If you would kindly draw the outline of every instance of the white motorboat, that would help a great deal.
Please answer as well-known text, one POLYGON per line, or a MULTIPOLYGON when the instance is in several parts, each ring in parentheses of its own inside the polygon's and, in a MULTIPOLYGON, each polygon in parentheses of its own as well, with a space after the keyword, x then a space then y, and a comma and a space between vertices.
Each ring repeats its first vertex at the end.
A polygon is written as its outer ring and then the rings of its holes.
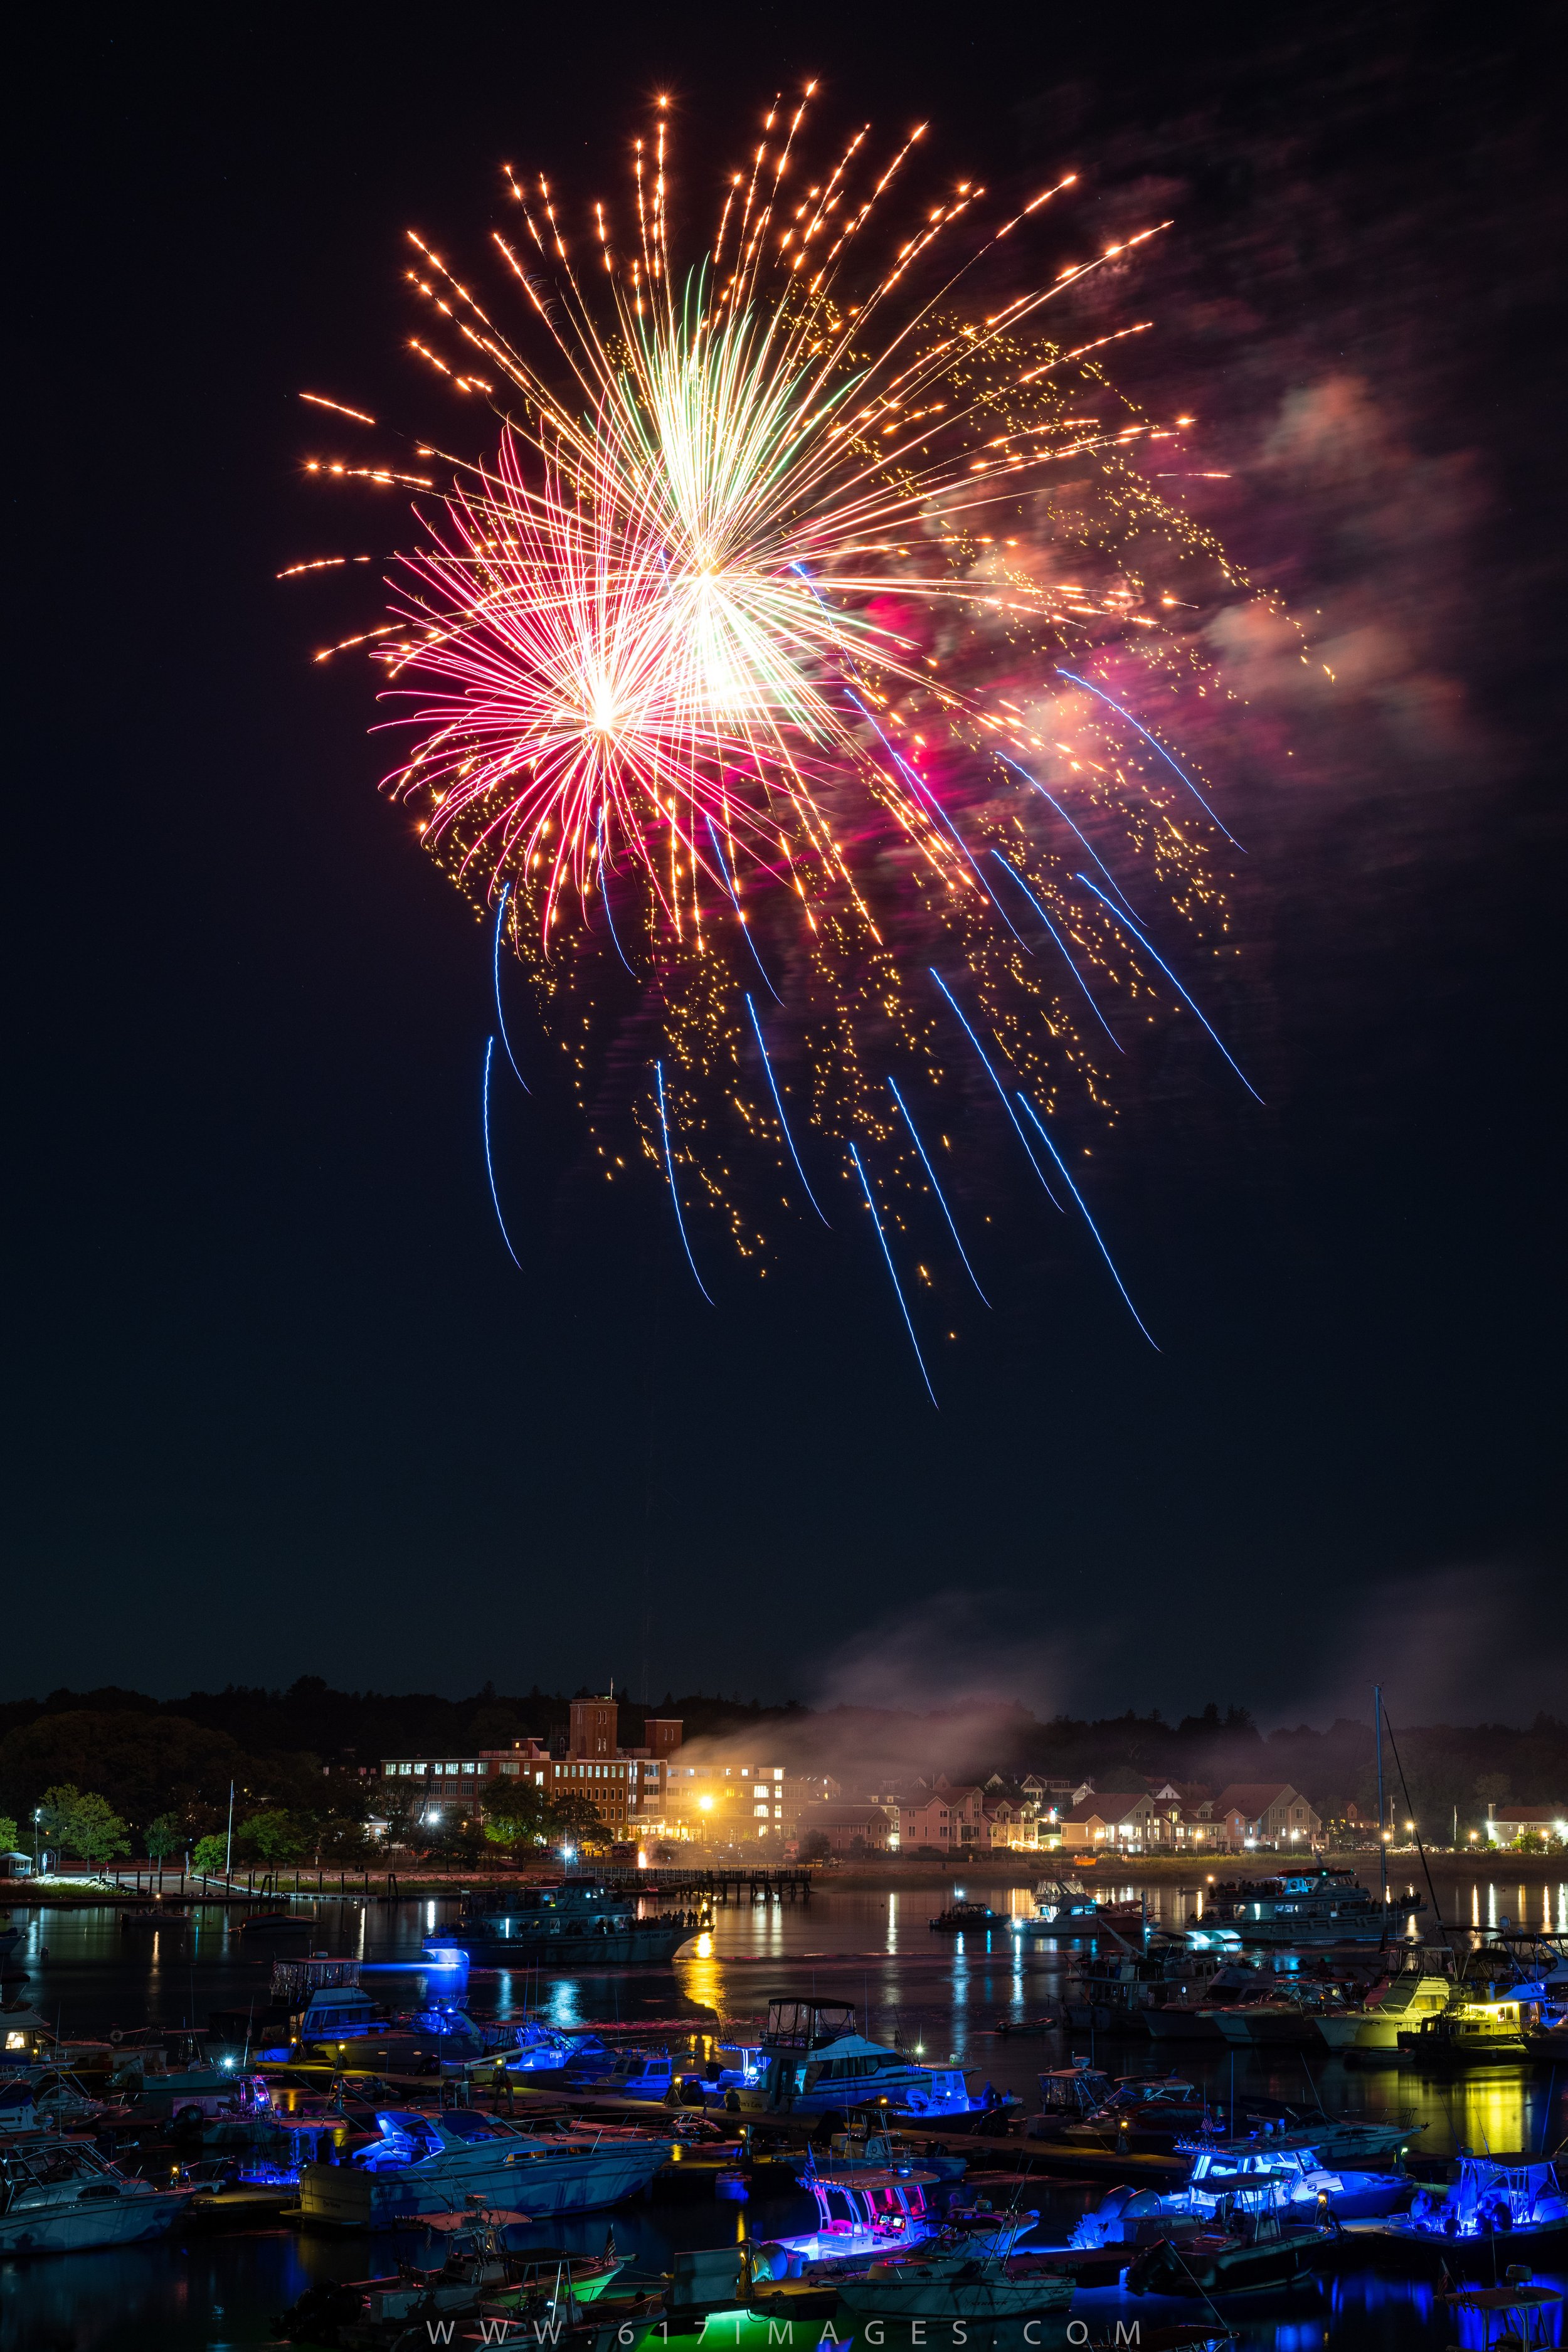
POLYGON ((472 2195, 499 2207, 523 2210, 535 2220, 613 2207, 647 2186, 673 2152, 670 2138, 594 2132, 548 2138, 535 2137, 500 2118, 457 2107, 443 2114, 389 2109, 375 2116, 380 2136, 341 2164, 307 2163, 300 2170, 300 2209, 306 2219, 352 2229, 389 2229, 414 2216, 453 2210, 472 2195))
POLYGON ((1411 1963, 1372 1986, 1363 2005, 1320 2012, 1315 2021, 1318 2036, 1331 2050, 1359 2056, 1376 2052, 1397 2057, 1399 2032, 1417 2029, 1425 2019, 1447 2009, 1454 1990, 1451 1955, 1446 1950, 1440 1954, 1411 1953, 1411 1963))
POLYGON ((848 2263, 902 2253, 931 2235, 936 2225, 926 2206, 923 2189, 936 2183, 936 2174, 906 2166, 881 2169, 854 2165, 813 2167, 801 2174, 801 2186, 812 2193, 817 2207, 817 2227, 805 2232, 759 2242, 754 2258, 759 2274, 776 2279, 805 2277, 848 2263))
POLYGON ((1064 2312, 1072 2301, 1076 2283, 1070 2275, 1002 2256, 977 2257, 963 2248, 871 2263, 865 2271, 847 2275, 839 2284, 839 2300, 847 2309, 868 2318, 927 2319, 976 2323, 1027 2319, 1064 2312))
POLYGON ((195 2191, 183 2185, 159 2187, 124 2174, 84 2143, 39 2133, 0 2142, 0 2256, 53 2252, 71 2253, 157 2237, 164 2232, 195 2191))
POLYGON ((1196 2156, 1189 2179, 1182 2189, 1165 2193, 1133 2183, 1114 2186, 1093 2210, 1084 2214, 1068 2242, 1073 2249, 1092 2251, 1113 2245, 1144 2246, 1163 2236, 1175 2242, 1215 2228, 1221 2200, 1243 2192, 1261 2192, 1268 2205, 1287 2218, 1317 2221, 1329 2211, 1343 2219, 1381 2217, 1405 2209, 1415 2190, 1408 2175, 1393 2171, 1356 2171, 1323 2166, 1312 2147, 1263 2147, 1249 2140, 1205 2146, 1196 2156))
POLYGON ((759 2054, 765 2063, 763 2082, 755 2088, 736 2091, 739 2112, 838 2116, 840 2129, 851 2111, 872 2103, 892 2115, 921 2122, 938 2122, 949 2129, 973 2129, 1001 2104, 971 2097, 963 2069, 929 2066, 867 2039, 856 2032, 856 2011, 850 2003, 780 1997, 771 2000, 759 2054))
POLYGON ((41 2065, 0 2074, 0 2136, 48 2129, 81 2130, 88 2128, 106 2112, 104 2104, 89 2095, 71 2074, 58 2067, 41 2065))

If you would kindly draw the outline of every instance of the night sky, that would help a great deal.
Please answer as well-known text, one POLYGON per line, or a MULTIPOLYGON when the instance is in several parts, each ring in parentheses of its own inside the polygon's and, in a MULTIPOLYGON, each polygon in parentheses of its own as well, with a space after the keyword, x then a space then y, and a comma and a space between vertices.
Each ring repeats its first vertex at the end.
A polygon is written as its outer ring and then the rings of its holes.
POLYGON ((931 1703, 993 1689, 1047 1710, 1247 1703, 1267 1722, 1360 1708, 1378 1671, 1399 1718, 1519 1719, 1568 1694, 1558 1550, 1561 893, 1561 186, 1548 176, 1547 12, 1046 10, 963 12, 645 10, 71 16, 18 79, 13 131, 29 152, 12 219, 16 610, 11 696, 11 1543, 0 1696, 114 1682, 158 1692, 296 1677, 444 1691, 600 1684, 931 1703), (996 1202, 996 1312, 935 1350, 933 1417, 865 1233, 799 1237, 764 1284, 722 1267, 710 1309, 693 1289, 658 1185, 598 1186, 565 1094, 498 1100, 498 1167, 523 1275, 498 1239, 479 1142, 479 1066, 491 1021, 487 940, 385 801, 366 670, 310 663, 319 644, 377 619, 374 571, 321 593, 274 582, 290 562, 405 537, 395 509, 308 488, 302 386, 414 420, 438 414, 407 355, 402 229, 479 268, 505 161, 557 171, 580 197, 609 189, 648 94, 668 88, 697 217, 772 94, 818 74, 831 123, 931 121, 930 169, 1012 190, 1076 166, 1085 185, 1062 247, 1153 203, 1175 221, 1125 305, 1157 322, 1119 377, 1136 398, 1196 414, 1216 482, 1197 511, 1331 651, 1338 682, 1270 706, 1291 764, 1238 757, 1225 805, 1245 837, 1243 1033, 1263 1112, 1180 1056, 1124 1118, 1097 1202, 1163 1351, 1144 1349, 1082 1237, 1046 1234, 1021 1186, 996 1202))

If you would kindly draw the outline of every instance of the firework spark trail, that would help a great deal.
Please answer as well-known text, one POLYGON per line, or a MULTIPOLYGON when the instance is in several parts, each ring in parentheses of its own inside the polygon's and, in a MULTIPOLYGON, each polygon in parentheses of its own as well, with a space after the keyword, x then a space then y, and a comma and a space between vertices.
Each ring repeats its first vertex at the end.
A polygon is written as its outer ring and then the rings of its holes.
POLYGON ((931 974, 943 993, 969 1039, 1018 1137, 1026 1154, 1053 1205, 1060 1211, 1061 1205, 1056 1199, 1030 1146, 1025 1131, 1013 1109, 1005 1088, 998 1077, 973 1029, 941 974, 931 966, 931 974))
POLYGON ((1167 763, 1208 818, 1232 845, 1245 856, 1244 847, 1226 828, 1215 811, 1166 749, 1150 730, 1097 685, 1061 665, 1057 665, 1057 672, 1094 695, 1135 730, 1167 763))
POLYGON ((519 1271, 523 1272, 522 1265, 511 1243, 501 1211, 494 1173, 489 1129, 489 1090, 491 1064, 495 1039, 487 1039, 483 1068, 481 1098, 482 1131, 487 1174, 497 1222, 504 1244, 519 1271))
POLYGON ((856 1146, 851 1141, 848 1150, 864 1192, 890 1280, 929 1397, 934 1408, 940 1409, 899 1278, 869 1182, 856 1146))
POLYGON ((1046 801, 1069 828, 1104 877, 1111 890, 1136 922, 1140 918, 1115 877, 1104 865, 1094 847, 1066 809, 1047 789, 1024 769, 1003 754, 999 754, 1003 764, 1009 768, 1046 801))
POLYGON ((601 809, 598 821, 596 869, 599 891, 612 942, 622 966, 635 981, 637 975, 624 952, 616 931, 605 869, 603 845, 604 813, 601 809))
MULTIPOLYGON (((423 313, 413 348, 448 391, 484 397, 502 421, 488 453, 451 457, 419 437, 408 454, 444 475, 313 455, 306 471, 371 496, 401 484, 416 496, 417 541, 394 562, 388 624, 339 640, 379 663, 402 757, 385 782, 436 860, 493 927, 498 1034, 516 1076, 500 981, 502 934, 525 968, 608 1172, 629 1141, 668 1181, 682 1250, 706 1299, 673 1153, 681 1139, 692 1211, 721 1216, 743 1258, 768 1252, 778 1187, 756 1168, 758 1150, 826 1222, 804 1171, 805 1123, 854 1161, 899 1286, 864 1157, 898 1130, 873 1071, 900 1070, 886 1081, 978 1296, 981 1290, 909 1108, 917 1079, 977 1099, 983 1091, 921 975, 934 977, 1049 1200, 1062 1208, 1014 1097, 1108 1121, 1110 1049, 1131 1065, 1101 1002, 1108 988, 1179 1018, 1155 972, 1197 1013, 1106 860, 1156 883, 1196 949, 1224 930, 1226 826, 1169 751, 1081 669, 1102 656, 1132 663, 1169 693, 1172 722, 1226 697, 1202 616, 1243 587, 1212 537, 1171 506, 1132 458, 1186 427, 1131 409, 1106 422, 1098 351, 1149 323, 1052 341, 1043 310, 1106 264, 1122 269, 1161 224, 1067 263, 1047 226, 1076 175, 1001 205, 971 180, 915 198, 920 131, 879 152, 868 127, 810 163, 806 96, 776 103, 682 272, 665 107, 635 152, 630 223, 596 202, 583 220, 543 176, 506 172, 518 226, 492 239, 521 329, 411 231, 407 283, 423 313), (1024 285, 987 312, 973 275, 1008 237, 1024 285), (753 967, 778 1009, 768 1024, 792 1074, 792 1125, 752 989, 753 967), (752 1117, 748 1033, 754 1035, 779 1124, 752 1117), (1072 992, 994 868, 1008 872, 1075 981, 1072 992), (656 1074, 655 1099, 616 1079, 628 1064, 656 1074), (1081 851, 1107 887, 1075 870, 1081 851)), ((382 431, 370 412, 315 395, 321 429, 382 431)), ((334 559, 311 558, 289 577, 353 577, 334 559)), ((949 1113, 944 1145, 977 1143, 949 1113)))
POLYGON ((1045 1142, 1084 1218, 1134 1320, 1152 1349, 1161 1353, 1131 1297, 1108 1248, 1062 1158, 1034 1106, 1020 1089, 1018 1098, 1045 1142))
POLYGON ((499 1033, 509 1062, 518 1081, 525 1093, 531 1094, 531 1089, 523 1076, 510 1045, 505 1021, 500 985, 500 945, 507 901, 510 894, 510 884, 503 884, 499 895, 494 929, 492 955, 492 977, 499 1033))
POLYGON ((1093 995, 1083 980, 1069 951, 1037 898, 1023 877, 1001 851, 994 849, 991 854, 1023 891, 1047 930, 1058 947, 1074 979, 1112 1045, 1120 1054, 1124 1050, 1105 1019, 1093 995))
POLYGON ((1086 875, 1079 874, 1075 878, 1084 883, 1107 908, 1116 921, 1130 933, 1166 976, 1195 1016, 1247 1091, 1262 1106, 1263 1100, 1190 993, 1152 945, 1114 906, 1086 875))
POLYGON ((710 1306, 715 1304, 702 1281, 690 1249, 676 1181, 667 1112, 662 1063, 656 1062, 655 1066, 658 1114, 663 1137, 664 1153, 670 1196, 683 1248, 698 1287, 710 1306))
POLYGON ((787 1121, 761 1024, 752 998, 748 992, 745 999, 782 1131, 806 1196, 824 1224, 829 1223, 811 1188, 787 1121))
POLYGON ((902 1116, 931 1183, 932 1191, 946 1221, 960 1258, 973 1287, 984 1305, 989 1307, 991 1304, 981 1286, 966 1253, 954 1219, 913 1119, 895 1082, 890 1077, 888 1082, 895 1101, 902 1116))
POLYGON ((745 918, 741 909, 711 820, 708 819, 707 827, 717 870, 735 913, 737 920, 760 975, 776 1003, 783 1008, 784 1000, 773 984, 757 950, 745 918))

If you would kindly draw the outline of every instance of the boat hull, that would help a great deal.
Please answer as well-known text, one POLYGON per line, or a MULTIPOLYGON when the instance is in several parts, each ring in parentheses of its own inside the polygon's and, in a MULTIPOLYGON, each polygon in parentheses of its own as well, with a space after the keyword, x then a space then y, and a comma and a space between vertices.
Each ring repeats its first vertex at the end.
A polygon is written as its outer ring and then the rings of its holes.
POLYGON ((1363 2252, 1373 2252, 1380 2264, 1426 2275, 1445 2271, 1450 2278, 1489 2284, 1499 2282, 1508 2265, 1556 2272, 1568 2257, 1568 2219, 1541 2226, 1529 2226, 1466 2237, 1420 2231, 1394 2222, 1363 2224, 1346 2234, 1363 2252))
POLYGON ((1178 2247, 1163 2238, 1129 2266, 1125 2282, 1130 2292, 1137 2294, 1154 2294, 1190 2298, 1258 2291, 1289 2284, 1308 2274, 1321 2262, 1333 2241, 1332 2231, 1310 2230, 1210 2252, 1199 2240, 1187 2240, 1178 2247))
POLYGON ((132 2243, 163 2236, 191 2200, 188 2190, 98 2198, 51 2207, 21 2207, 0 2217, 0 2256, 79 2252, 103 2247, 132 2243))
POLYGON ((1310 2012, 1284 2009, 1228 2011, 1217 2014, 1215 2021, 1222 2040, 1240 2047, 1266 2047, 1310 2044, 1318 2040, 1316 2018, 1310 2012))
POLYGON ((300 2171, 300 2207, 306 2221, 350 2230, 390 2230, 416 2216, 460 2210, 465 2196, 477 2195, 497 2207, 525 2212, 534 2221, 606 2209, 643 2192, 670 2156, 669 2141, 619 2142, 613 2147, 508 2151, 504 2143, 376 2172, 353 2165, 305 2165, 300 2171))
POLYGON ((1145 2026, 1151 2037, 1157 2040, 1171 2040, 1218 2042, 1223 2038, 1214 2010, 1193 2010, 1172 2005, 1164 2007, 1152 2007, 1145 2014, 1145 2026))
POLYGON ((979 2275, 972 2279, 951 2275, 922 2279, 912 2263, 903 2276, 845 2279, 838 2286, 839 2300, 845 2308, 868 2317, 978 2322, 1026 2319, 1065 2311, 1074 2296, 1076 2283, 1073 2278, 1047 2273, 1019 2278, 979 2275))

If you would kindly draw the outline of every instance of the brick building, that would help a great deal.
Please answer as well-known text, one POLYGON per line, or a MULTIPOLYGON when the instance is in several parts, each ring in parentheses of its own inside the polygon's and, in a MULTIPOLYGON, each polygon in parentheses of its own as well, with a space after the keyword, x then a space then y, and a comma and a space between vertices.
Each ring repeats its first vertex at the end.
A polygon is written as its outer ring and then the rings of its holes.
POLYGON ((404 1799, 420 1822, 434 1822, 454 1810, 461 1819, 484 1814, 487 1792, 508 1780, 527 1776, 549 1800, 571 1792, 593 1804, 611 1838, 624 1842, 664 1830, 671 1762, 681 1748, 683 1726, 679 1719, 650 1717, 645 1720, 645 1746, 630 1749, 618 1746, 618 1708, 615 1700, 595 1697, 572 1701, 565 1755, 556 1755, 533 1738, 503 1748, 481 1748, 462 1756, 384 1759, 381 1768, 388 1807, 404 1799))

